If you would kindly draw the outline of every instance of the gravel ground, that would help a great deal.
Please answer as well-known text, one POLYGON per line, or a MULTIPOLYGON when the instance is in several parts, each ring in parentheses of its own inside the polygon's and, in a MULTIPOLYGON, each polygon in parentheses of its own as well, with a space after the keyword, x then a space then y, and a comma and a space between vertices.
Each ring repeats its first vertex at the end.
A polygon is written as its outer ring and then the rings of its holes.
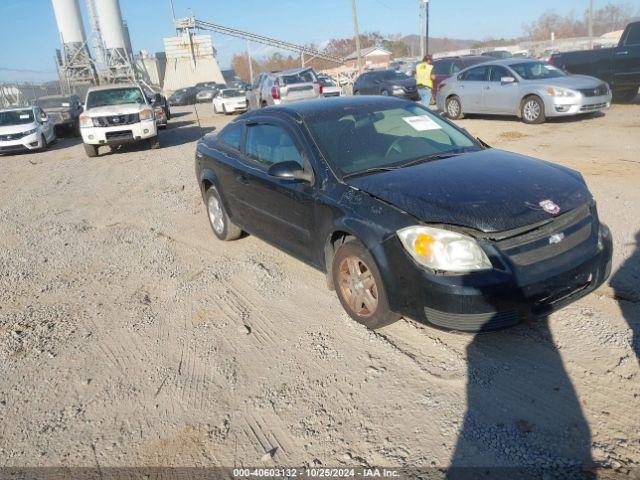
POLYGON ((551 160, 581 171, 598 201, 601 219, 611 227, 615 242, 614 271, 609 285, 541 322, 523 325, 504 332, 474 336, 443 332, 406 320, 373 333, 348 319, 333 292, 327 291, 323 275, 252 236, 228 244, 216 241, 208 225, 194 175, 194 143, 202 133, 229 120, 199 105, 200 130, 192 107, 178 109, 167 130, 161 133, 161 150, 125 149, 88 160, 78 139, 61 139, 49 152, 0 157, 0 462, 4 466, 303 465, 465 466, 470 465, 566 466, 593 461, 622 470, 640 465, 640 157, 640 105, 614 106, 606 115, 527 126, 513 119, 471 118, 458 123, 493 146, 551 160))

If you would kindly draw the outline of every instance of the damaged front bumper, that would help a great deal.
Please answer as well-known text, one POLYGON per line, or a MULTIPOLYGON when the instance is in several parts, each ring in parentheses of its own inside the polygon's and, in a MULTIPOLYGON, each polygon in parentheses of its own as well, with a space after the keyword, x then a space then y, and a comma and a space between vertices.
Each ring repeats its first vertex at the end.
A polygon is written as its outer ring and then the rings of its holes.
POLYGON ((473 332, 497 330, 515 325, 527 318, 543 317, 585 296, 600 286, 611 275, 612 241, 607 228, 595 220, 593 236, 582 245, 554 258, 547 259, 527 269, 518 269, 496 249, 489 248, 491 258, 503 267, 462 275, 454 275, 430 271, 418 265, 405 251, 398 238, 392 237, 372 251, 382 274, 391 310, 404 316, 450 330, 473 332))

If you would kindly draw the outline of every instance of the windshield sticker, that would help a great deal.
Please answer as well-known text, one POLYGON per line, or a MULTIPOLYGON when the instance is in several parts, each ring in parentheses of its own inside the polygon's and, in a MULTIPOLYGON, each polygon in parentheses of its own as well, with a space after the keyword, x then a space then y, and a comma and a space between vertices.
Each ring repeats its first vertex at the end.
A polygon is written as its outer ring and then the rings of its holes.
POLYGON ((20 114, 19 118, 22 119, 29 119, 30 117, 30 115, 28 114, 20 114))
POLYGON ((422 115, 423 116, 402 117, 402 119, 417 131, 425 131, 442 129, 443 128, 428 116, 422 115))

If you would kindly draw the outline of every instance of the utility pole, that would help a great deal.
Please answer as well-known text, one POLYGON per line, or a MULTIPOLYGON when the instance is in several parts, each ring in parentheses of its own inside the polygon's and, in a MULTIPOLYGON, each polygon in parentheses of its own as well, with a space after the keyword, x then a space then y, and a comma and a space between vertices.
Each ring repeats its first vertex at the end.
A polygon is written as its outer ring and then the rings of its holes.
POLYGON ((352 0, 352 12, 354 25, 355 41, 356 46, 357 58, 358 72, 362 72, 362 64, 360 43, 358 21, 356 7, 356 0, 352 0))
POLYGON ((254 80, 253 73, 253 69, 251 52, 250 47, 250 42, 248 39, 246 42, 247 54, 249 71, 250 79, 249 78, 249 83, 253 83, 253 78, 254 80))
POLYGON ((422 60, 425 54, 424 43, 423 15, 423 0, 418 0, 419 14, 418 29, 419 35, 419 39, 420 59, 422 60))
POLYGON ((588 19, 588 29, 589 43, 590 49, 593 49, 593 0, 589 0, 588 19))
POLYGON ((425 55, 430 53, 429 52, 429 0, 425 0, 425 55))

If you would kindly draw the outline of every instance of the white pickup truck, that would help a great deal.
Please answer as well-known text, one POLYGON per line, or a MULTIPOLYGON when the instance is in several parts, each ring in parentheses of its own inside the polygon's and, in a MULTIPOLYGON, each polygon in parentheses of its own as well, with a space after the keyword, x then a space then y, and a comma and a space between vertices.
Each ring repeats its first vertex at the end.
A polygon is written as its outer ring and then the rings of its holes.
POLYGON ((158 134, 154 109, 140 87, 134 84, 116 84, 106 86, 90 88, 87 93, 84 112, 80 117, 80 129, 86 153, 90 157, 96 157, 99 152, 99 147, 108 145, 112 147, 128 143, 146 142, 150 149, 159 148, 158 134))

